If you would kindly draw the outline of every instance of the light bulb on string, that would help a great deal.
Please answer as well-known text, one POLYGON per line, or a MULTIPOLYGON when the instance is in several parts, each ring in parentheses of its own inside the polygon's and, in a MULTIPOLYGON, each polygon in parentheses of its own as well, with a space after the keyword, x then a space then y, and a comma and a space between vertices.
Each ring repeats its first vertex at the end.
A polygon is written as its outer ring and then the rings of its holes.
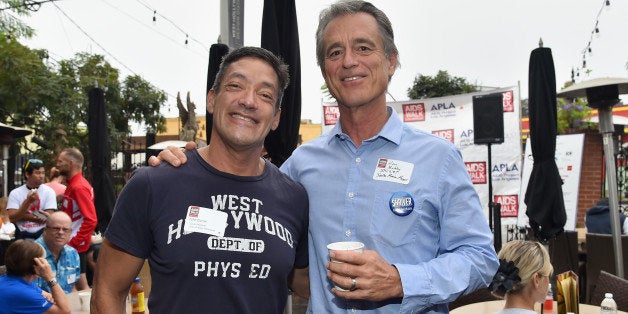
POLYGON ((610 0, 606 0, 605 5, 605 9, 608 11, 610 11, 610 0))
POLYGON ((153 23, 156 23, 156 10, 154 10, 154 13, 152 21, 153 19, 153 23))
POLYGON ((590 57, 591 56, 593 55, 592 52, 592 48, 590 47, 588 47, 588 52, 590 57))
POLYGON ((188 43, 188 34, 186 34, 185 45, 189 44, 188 43))
POLYGON ((583 69, 586 68, 586 60, 583 59, 583 63, 582 67, 583 69))

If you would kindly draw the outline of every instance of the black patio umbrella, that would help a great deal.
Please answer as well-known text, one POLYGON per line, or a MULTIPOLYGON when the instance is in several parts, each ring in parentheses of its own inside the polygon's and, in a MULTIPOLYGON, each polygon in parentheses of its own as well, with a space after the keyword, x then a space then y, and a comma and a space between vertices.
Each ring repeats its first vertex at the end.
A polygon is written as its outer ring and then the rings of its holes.
POLYGON ((562 181, 555 160, 556 139, 557 131, 557 110, 555 73, 551 49, 540 47, 531 52, 529 67, 529 112, 531 145, 534 162, 524 200, 527 206, 526 214, 529 218, 529 222, 534 234, 539 241, 546 243, 562 232, 566 219, 566 215, 562 190, 562 181))
POLYGON ((111 174, 111 157, 110 146, 107 129, 106 114, 103 89, 98 88, 91 88, 88 93, 89 108, 88 109, 88 138, 89 148, 92 165, 92 185, 94 192, 94 203, 98 220, 97 230, 104 232, 111 218, 115 202, 115 194, 111 174))
POLYGON ((261 46, 279 56, 289 65, 290 83, 283 96, 280 123, 277 129, 269 134, 265 140, 265 146, 271 161, 279 167, 291 154, 297 145, 300 124, 301 106, 301 90, 300 51, 295 0, 265 0, 262 22, 261 46))
MULTIPOLYGON (((216 76, 220 65, 224 56, 229 52, 229 48, 226 44, 218 43, 216 44, 212 44, 210 48, 209 57, 206 92, 206 95, 212 87, 215 81, 216 76)), ((213 122, 213 115, 206 111, 206 132, 207 144, 209 144, 212 130, 213 122)))

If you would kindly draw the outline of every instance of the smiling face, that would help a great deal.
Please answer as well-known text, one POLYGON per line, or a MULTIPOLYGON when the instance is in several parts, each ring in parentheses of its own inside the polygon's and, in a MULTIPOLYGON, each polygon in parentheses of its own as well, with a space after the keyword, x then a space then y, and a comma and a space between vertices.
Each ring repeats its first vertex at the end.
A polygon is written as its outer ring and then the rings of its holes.
POLYGON ((328 24, 324 33, 323 40, 324 63, 322 73, 325 79, 327 86, 340 105, 353 108, 366 105, 377 104, 384 105, 389 78, 393 75, 397 64, 397 59, 394 53, 387 57, 384 52, 382 37, 374 17, 366 13, 357 13, 337 17, 328 24))
POLYGON ((213 125, 211 141, 212 145, 219 142, 229 147, 236 148, 250 148, 261 149, 266 135, 272 130, 276 129, 279 123, 280 109, 275 108, 279 95, 279 86, 277 74, 269 64, 257 58, 251 57, 244 57, 230 64, 221 82, 218 94, 213 89, 208 93, 207 104, 208 112, 213 113, 213 125))

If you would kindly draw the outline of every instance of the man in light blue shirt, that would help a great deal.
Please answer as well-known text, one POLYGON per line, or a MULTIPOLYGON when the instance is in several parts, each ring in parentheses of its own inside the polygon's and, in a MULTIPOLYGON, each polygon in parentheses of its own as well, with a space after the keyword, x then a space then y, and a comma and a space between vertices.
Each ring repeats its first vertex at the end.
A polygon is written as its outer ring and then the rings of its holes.
POLYGON ((337 2, 321 13, 317 33, 317 59, 328 88, 337 101, 340 113, 339 123, 328 133, 299 147, 280 169, 302 184, 308 192, 310 204, 309 250, 310 254, 310 297, 309 311, 313 313, 344 313, 355 310, 373 313, 448 313, 447 303, 466 293, 488 286, 499 264, 492 243, 492 235, 460 153, 450 142, 404 124, 393 109, 386 106, 386 88, 398 64, 398 55, 390 22, 384 13, 369 3, 361 1, 337 2), (363 253, 335 251, 330 254, 332 259, 345 263, 331 263, 326 245, 337 241, 360 241, 366 245, 363 253), (334 284, 348 289, 344 291, 333 288, 334 284))
MULTIPOLYGON (((65 212, 59 211, 51 214, 48 219, 42 235, 35 241, 42 245, 46 252, 46 259, 50 265, 53 272, 58 283, 66 294, 72 292, 75 284, 80 275, 80 264, 78 252, 73 248, 67 244, 70 238, 72 231, 72 222, 70 217, 65 212)), ((50 292, 49 286, 43 278, 39 277, 35 282, 41 289, 50 292)))
MULTIPOLYGON (((488 286, 499 266, 488 223, 459 151, 454 145, 447 141, 404 124, 393 109, 386 106, 386 92, 388 84, 398 65, 398 55, 391 24, 385 14, 367 1, 342 1, 321 12, 316 38, 318 63, 330 92, 338 102, 340 117, 336 126, 328 133, 299 147, 280 169, 304 186, 309 194, 309 262, 310 292, 309 313, 448 313, 447 304, 463 294, 488 286), (328 253, 327 244, 338 241, 359 241, 365 244, 364 252, 335 251, 328 253), (346 289, 339 291, 334 284, 346 289), (330 258, 341 263, 329 262, 330 258)), ((171 149, 160 154, 160 158, 178 165, 186 160, 181 152, 171 149)), ((159 161, 153 157, 149 162, 154 166, 159 161)))

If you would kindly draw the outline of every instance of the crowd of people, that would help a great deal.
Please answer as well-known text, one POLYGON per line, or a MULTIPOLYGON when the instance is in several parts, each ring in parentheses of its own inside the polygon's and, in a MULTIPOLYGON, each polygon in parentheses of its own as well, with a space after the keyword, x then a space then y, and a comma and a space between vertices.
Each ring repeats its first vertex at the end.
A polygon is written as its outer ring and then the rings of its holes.
POLYGON ((56 167, 51 168, 51 178, 46 183, 44 162, 38 159, 28 159, 22 167, 25 183, 14 189, 0 201, 0 216, 2 223, 0 234, 4 243, 11 243, 0 252, 3 257, 3 264, 6 269, 6 274, 0 277, 0 313, 70 313, 66 295, 72 291, 89 289, 85 274, 87 269, 87 254, 97 222, 93 189, 82 175, 84 159, 82 154, 77 148, 66 148, 57 157, 56 167))

